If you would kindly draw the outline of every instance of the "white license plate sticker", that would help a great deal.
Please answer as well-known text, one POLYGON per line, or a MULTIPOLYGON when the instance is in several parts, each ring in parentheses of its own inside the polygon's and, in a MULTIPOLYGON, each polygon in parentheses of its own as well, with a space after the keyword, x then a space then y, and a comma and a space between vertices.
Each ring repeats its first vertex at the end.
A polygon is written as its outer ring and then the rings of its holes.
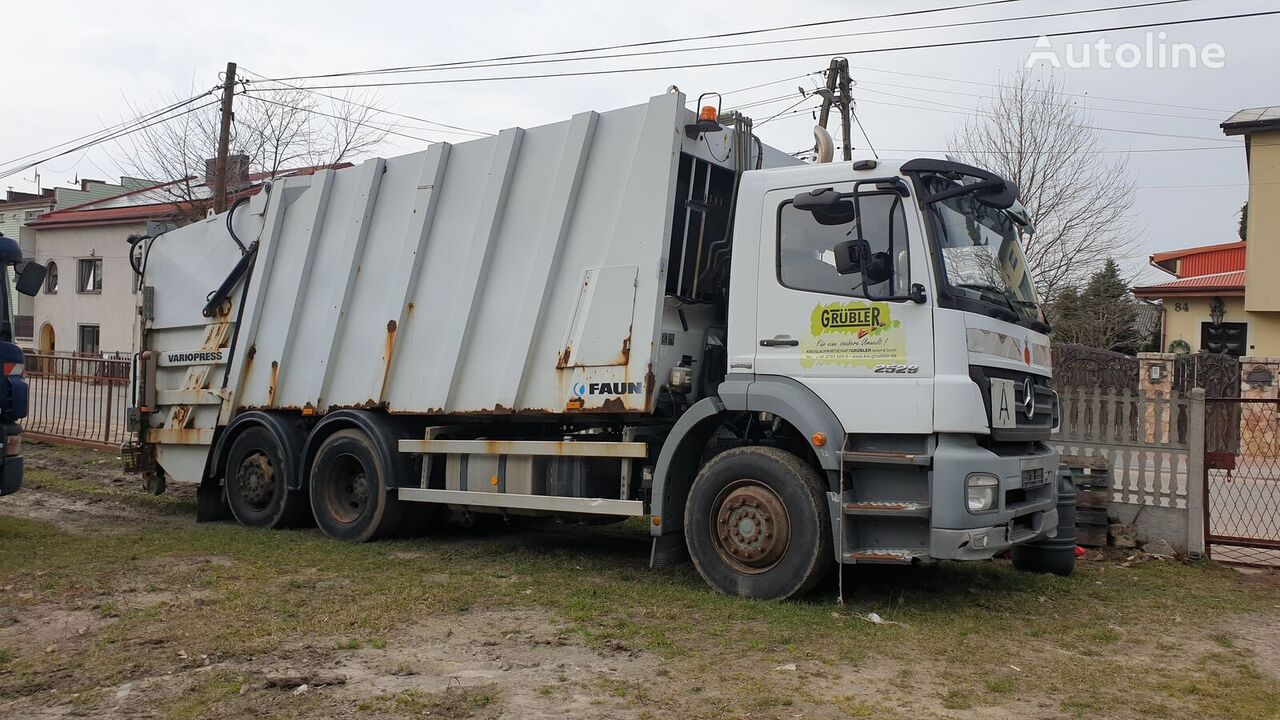
POLYGON ((996 428, 1013 428, 1017 426, 1016 415, 1018 408, 1016 398, 1016 382, 1007 379, 991 378, 991 427, 996 428))

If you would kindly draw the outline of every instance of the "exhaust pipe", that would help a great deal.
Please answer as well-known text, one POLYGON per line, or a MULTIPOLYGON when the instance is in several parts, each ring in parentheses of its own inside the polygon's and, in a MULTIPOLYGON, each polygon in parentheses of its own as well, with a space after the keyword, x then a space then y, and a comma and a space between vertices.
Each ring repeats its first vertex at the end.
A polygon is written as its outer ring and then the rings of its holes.
POLYGON ((832 138, 826 129, 821 126, 815 125, 813 130, 816 146, 815 163, 828 163, 832 162, 834 155, 834 143, 832 138))

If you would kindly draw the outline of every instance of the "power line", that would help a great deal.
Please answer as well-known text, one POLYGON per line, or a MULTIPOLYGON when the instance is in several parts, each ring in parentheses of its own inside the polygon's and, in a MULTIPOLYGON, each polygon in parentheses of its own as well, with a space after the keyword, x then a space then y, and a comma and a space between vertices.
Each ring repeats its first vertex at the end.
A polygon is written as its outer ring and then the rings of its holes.
POLYGON ((640 47, 645 47, 703 40, 709 40, 799 29, 861 21, 911 16, 1019 2, 1024 0, 985 0, 980 2, 943 7, 802 23, 783 26, 628 43, 560 51, 532 53, 421 65, 391 67, 357 71, 293 76, 281 78, 285 80, 315 79, 372 74, 383 74, 443 68, 460 69, 480 66, 476 64, 516 60, 522 60, 563 55, 575 55, 640 47))
MULTIPOLYGON (((1235 111, 1218 108, 1210 108, 1168 103, 1101 96, 1083 93, 1062 92, 1063 95, 1111 102, 1194 110, 1209 112, 1228 113, 1235 111)), ((851 65, 852 69, 898 75, 916 78, 975 85, 1001 89, 1014 89, 1010 85, 931 75, 927 75, 887 69, 851 65)), ((1032 89, 1031 92, 1039 93, 1050 92, 1046 90, 1032 89)))
POLYGON ((969 46, 1057 37, 1160 27, 1167 27, 1280 15, 1280 9, 1177 20, 1147 22, 1088 29, 933 43, 817 53, 659 66, 622 68, 518 75, 484 76, 469 78, 453 78, 372 83, 349 83, 309 86, 313 89, 332 89, 429 85, 490 82, 609 75, 711 67, 732 66, 819 58, 837 55, 857 55, 969 46))
MULTIPOLYGON (((478 69, 615 59, 774 45, 905 32, 966 27, 1029 20, 1035 20, 1181 4, 1197 0, 1148 0, 1150 1, 1116 6, 1023 15, 1019 16, 941 23, 930 25, 780 39, 680 48, 576 57, 566 57, 498 62, 475 61, 475 63, 426 65, 374 70, 296 76, 284 79, 315 79, 369 75, 433 72, 462 69, 478 69)), ((834 22, 872 19, 977 6, 996 3, 980 3, 973 6, 959 6, 930 11, 917 11, 848 19, 834 22)), ((555 55, 564 53, 546 53, 555 55)))
MULTIPOLYGON (((1200 147, 1145 148, 1129 149, 1100 149, 1084 151, 1070 151, 1071 153, 1100 154, 1160 153, 1171 152, 1210 151, 1238 150, 1240 148, 1223 146, 1204 146, 1200 147)), ((1024 150, 985 150, 981 151, 965 150, 965 154, 1005 155, 1061 154, 1044 151, 1024 150)), ((891 148, 883 150, 889 152, 912 154, 928 154, 943 155, 956 152, 949 149, 891 148)))
MULTIPOLYGON (((268 99, 246 91, 242 94, 248 98, 256 101, 298 111, 305 112, 344 121, 351 121, 351 118, 328 113, 312 108, 308 108, 268 99)), ((369 121, 352 121, 359 125, 366 125, 389 134, 432 144, 440 142, 439 140, 425 138, 407 134, 369 121)))
MULTIPOLYGON (((782 83, 806 78, 815 75, 821 74, 824 71, 815 71, 777 80, 776 80, 727 91, 720 93, 721 97, 782 83)), ((696 102, 696 98, 687 101, 686 104, 692 104, 696 102)))
POLYGON ((10 160, 0 164, 1 167, 30 158, 43 153, 49 152, 76 142, 99 135, 115 132, 131 124, 145 121, 182 107, 210 94, 213 91, 208 91, 157 110, 139 115, 111 126, 78 137, 10 160))
MULTIPOLYGON (((1088 125, 1078 125, 1082 128, 1099 131, 1160 137, 1229 143, 1231 147, 1237 147, 1239 143, 1228 138, 1212 138, 1190 135, 1144 131, 1088 125)), ((958 106, 934 107, 923 107, 883 101, 862 99, 858 102, 917 110, 965 115, 977 115, 996 118, 1003 117, 998 114, 980 110, 963 108, 956 110, 946 109, 950 107, 960 107, 958 106)), ((917 102, 932 102, 924 99, 917 102)))
MULTIPOLYGON (((306 86, 292 84, 278 80, 273 80, 261 74, 244 68, 240 68, 247 73, 267 82, 272 82, 290 88, 304 91, 342 103, 414 121, 428 125, 438 126, 449 130, 438 130, 431 128, 423 128, 435 132, 447 132, 451 129, 456 134, 469 134, 483 137, 492 136, 492 133, 452 125, 390 110, 321 92, 306 86)), ((254 81, 245 80, 246 84, 254 81)))
MULTIPOLYGON (((117 139, 162 123, 167 122, 211 106, 219 104, 220 100, 215 99, 208 103, 188 108, 177 114, 153 120, 145 124, 118 131, 106 136, 99 137, 72 148, 10 170, 0 171, 0 179, 6 178, 37 165, 81 150, 108 141, 117 139)), ((191 101, 198 99, 204 96, 199 96, 191 101)))
MULTIPOLYGON (((892 96, 892 93, 864 87, 866 85, 877 85, 895 88, 973 97, 984 99, 990 99, 990 95, 953 90, 906 85, 869 80, 859 80, 856 84, 859 88, 892 96)), ((1181 119, 1217 122, 1218 118, 1201 117, 1179 114, 1161 113, 1113 108, 1086 106, 1089 111, 1109 112, 1181 119)), ((1092 99, 1103 99, 1085 94, 1076 94, 1063 91, 1054 93, 1069 97, 1080 97, 1092 99)), ((901 96, 896 96, 906 99, 911 99, 923 102, 936 102, 931 100, 901 96)), ((1027 92, 1041 93, 1052 92, 1045 90, 1027 88, 1027 92)), ((997 86, 1014 89, 1013 86, 997 86)))
POLYGON ((878 160, 879 156, 870 140, 868 135, 859 118, 856 112, 852 112, 852 117, 858 126, 866 141, 869 149, 872 151, 874 157, 878 160))
MULTIPOLYGON (((809 99, 807 96, 802 96, 799 100, 787 108, 757 123, 754 123, 754 128, 758 128, 790 111, 798 105, 809 99)), ((808 112, 812 110, 812 108, 808 108, 800 112, 808 112)))

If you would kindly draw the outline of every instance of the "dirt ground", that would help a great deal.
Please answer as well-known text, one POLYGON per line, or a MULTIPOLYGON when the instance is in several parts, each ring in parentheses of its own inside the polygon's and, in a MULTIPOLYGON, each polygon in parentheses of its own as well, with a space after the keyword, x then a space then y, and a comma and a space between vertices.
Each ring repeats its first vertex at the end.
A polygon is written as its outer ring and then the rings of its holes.
POLYGON ((357 546, 333 543, 312 529, 255 532, 227 523, 195 524, 193 489, 178 485, 159 498, 144 494, 108 453, 33 445, 27 449, 27 484, 20 493, 0 500, 0 718, 190 718, 630 718, 661 717, 846 718, 1280 717, 1280 576, 1134 556, 1089 556, 1070 580, 1023 575, 1002 562, 922 568, 856 569, 846 581, 847 605, 836 605, 834 583, 798 603, 762 603, 718 596, 687 568, 660 572, 646 569, 648 545, 642 528, 434 529, 423 537, 357 546))

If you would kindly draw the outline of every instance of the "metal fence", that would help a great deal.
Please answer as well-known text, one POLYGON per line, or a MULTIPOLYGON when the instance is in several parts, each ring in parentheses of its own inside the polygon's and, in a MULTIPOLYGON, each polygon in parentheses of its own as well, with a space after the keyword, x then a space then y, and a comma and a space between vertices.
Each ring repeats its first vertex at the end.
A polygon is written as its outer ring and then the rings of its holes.
POLYGON ((126 417, 129 401, 130 360, 126 357, 81 356, 76 354, 26 352, 25 374, 29 387, 29 414, 21 423, 29 438, 115 449, 134 437, 127 429, 126 417))
POLYGON ((1214 398, 1207 401, 1210 409, 1219 408, 1213 415, 1223 420, 1205 424, 1206 473, 1205 492, 1206 539, 1212 557, 1219 560, 1260 565, 1280 566, 1280 441, 1276 438, 1280 429, 1280 399, 1214 398))

